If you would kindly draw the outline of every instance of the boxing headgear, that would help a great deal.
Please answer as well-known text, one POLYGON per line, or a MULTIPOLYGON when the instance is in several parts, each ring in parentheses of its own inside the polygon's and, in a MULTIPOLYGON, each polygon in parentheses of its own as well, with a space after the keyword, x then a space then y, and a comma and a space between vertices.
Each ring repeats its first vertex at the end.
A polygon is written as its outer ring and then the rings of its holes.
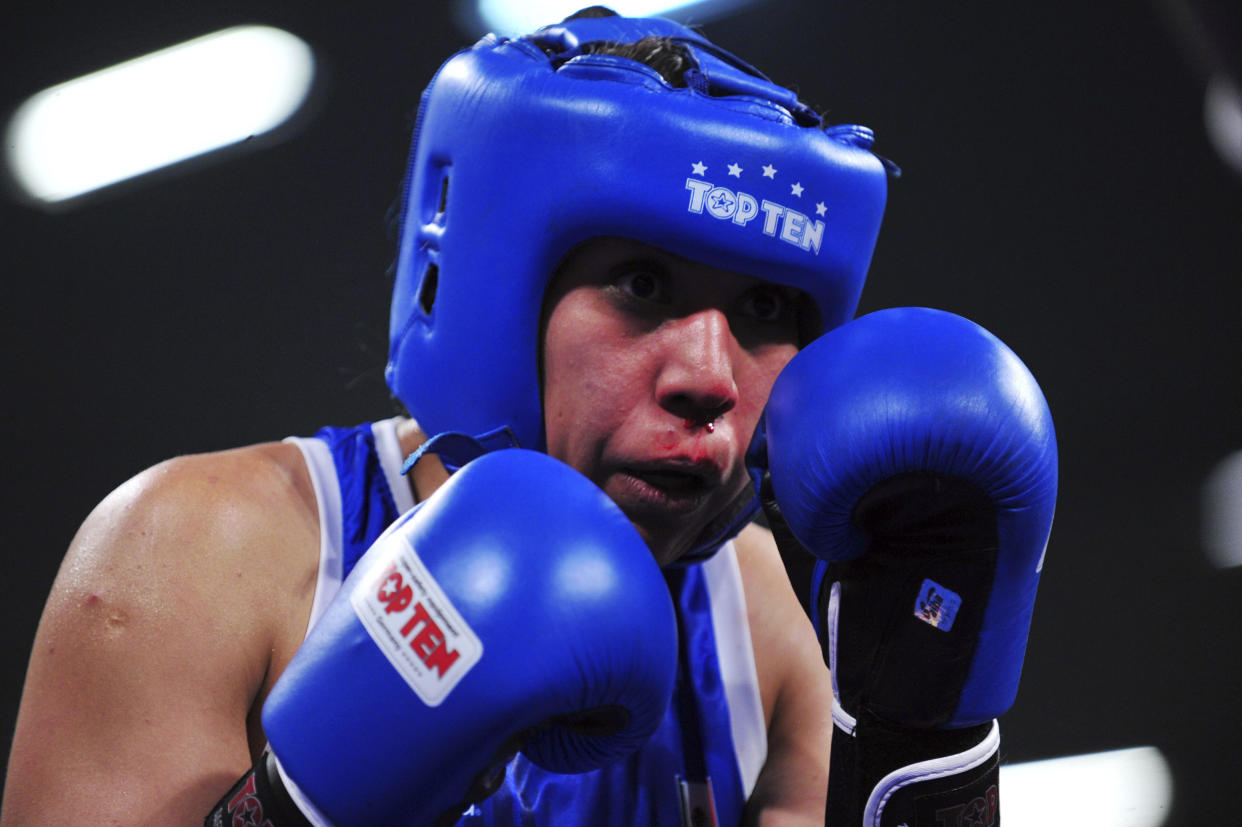
POLYGON ((539 329, 544 293, 562 258, 577 244, 596 236, 628 237, 683 257, 800 289, 813 299, 826 331, 853 317, 880 226, 886 191, 885 164, 870 152, 871 130, 856 126, 821 127, 819 117, 794 94, 684 26, 664 19, 606 18, 572 20, 518 39, 488 36, 445 62, 422 97, 408 167, 390 329, 389 386, 429 435, 449 430, 477 434, 508 428, 522 447, 545 448, 538 367, 539 329), (584 44, 599 41, 631 43, 649 35, 671 37, 690 53, 686 87, 673 87, 651 68, 629 58, 581 52, 584 44))

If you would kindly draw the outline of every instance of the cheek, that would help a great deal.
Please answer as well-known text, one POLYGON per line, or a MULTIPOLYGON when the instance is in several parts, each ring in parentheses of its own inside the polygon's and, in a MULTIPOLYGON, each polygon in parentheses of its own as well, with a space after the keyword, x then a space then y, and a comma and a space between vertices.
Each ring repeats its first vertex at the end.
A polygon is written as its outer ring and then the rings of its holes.
POLYGON ((543 407, 546 440, 549 454, 568 462, 568 457, 564 456, 565 443, 570 430, 566 426, 579 416, 576 407, 582 396, 573 392, 576 377, 582 372, 578 360, 573 357, 573 351, 559 345, 559 339, 548 338, 550 347, 545 352, 544 366, 543 407))
POLYGON ((577 431, 592 432, 614 426, 624 419, 644 389, 641 379, 641 361, 625 351, 609 347, 596 337, 567 350, 560 358, 549 358, 546 363, 544 394, 544 413, 549 433, 555 428, 570 428, 577 431))
POLYGON ((776 378, 797 352, 797 346, 789 345, 771 345, 754 354, 749 365, 749 377, 740 407, 744 407, 748 411, 755 411, 755 420, 766 404, 776 378))
POLYGON ((616 427, 627 407, 626 391, 635 385, 628 371, 634 360, 623 344, 624 337, 617 334, 598 313, 585 312, 569 303, 552 314, 546 328, 544 342, 543 398, 545 433, 549 454, 582 470, 581 464, 599 451, 600 444, 616 427))

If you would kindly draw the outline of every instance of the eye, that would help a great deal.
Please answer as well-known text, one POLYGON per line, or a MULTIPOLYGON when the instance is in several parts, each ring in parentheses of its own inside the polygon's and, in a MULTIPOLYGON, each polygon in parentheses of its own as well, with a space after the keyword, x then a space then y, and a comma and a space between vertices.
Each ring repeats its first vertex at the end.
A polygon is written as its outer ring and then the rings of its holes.
POLYGON ((746 315, 763 322, 780 322, 788 317, 791 305, 791 301, 780 287, 765 285, 761 285, 748 290, 741 298, 741 311, 746 315))
POLYGON ((653 302, 662 302, 667 300, 667 289, 664 276, 653 268, 641 265, 628 267, 617 274, 613 280, 614 286, 627 296, 644 301, 653 302))

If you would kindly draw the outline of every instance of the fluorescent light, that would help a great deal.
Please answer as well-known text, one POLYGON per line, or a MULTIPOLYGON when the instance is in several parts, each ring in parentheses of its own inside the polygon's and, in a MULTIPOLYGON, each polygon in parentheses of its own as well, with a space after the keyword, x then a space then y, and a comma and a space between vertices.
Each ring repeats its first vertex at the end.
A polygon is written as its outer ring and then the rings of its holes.
POLYGON ((1209 138, 1223 160, 1237 173, 1242 174, 1242 93, 1224 74, 1218 74, 1209 81, 1205 96, 1204 118, 1209 138))
POLYGON ((47 202, 61 201, 267 132, 284 122, 298 109, 309 91, 314 69, 311 51, 305 43, 290 33, 266 26, 238 26, 191 40, 46 89, 27 100, 14 114, 6 138, 8 162, 15 179, 33 198, 47 202))
MULTIPOLYGON (((484 28, 500 34, 512 36, 528 33, 542 26, 559 21, 588 5, 578 0, 475 0, 477 14, 484 28)), ((605 5, 625 17, 669 16, 679 12, 693 12, 695 23, 702 23, 748 4, 753 0, 616 0, 605 5)))
POLYGON ((1203 542, 1205 551, 1214 564, 1222 568, 1242 566, 1242 450, 1228 456, 1215 467, 1205 482, 1202 496, 1203 542))
POLYGON ((1160 827, 1168 818, 1172 800, 1172 776, 1166 760, 1159 750, 1153 747, 1134 748, 1003 766, 1000 771, 1000 792, 1001 810, 1006 827, 1044 827, 1051 824, 1067 827, 1160 827))

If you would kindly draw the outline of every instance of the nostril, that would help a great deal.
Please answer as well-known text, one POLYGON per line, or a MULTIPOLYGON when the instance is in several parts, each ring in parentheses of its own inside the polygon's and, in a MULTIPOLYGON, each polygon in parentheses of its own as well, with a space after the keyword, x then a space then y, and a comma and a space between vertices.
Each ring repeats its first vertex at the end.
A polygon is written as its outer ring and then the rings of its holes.
POLYGON ((662 406, 671 413, 683 419, 688 427, 704 426, 719 419, 736 405, 733 399, 706 398, 689 394, 682 393, 670 395, 662 401, 662 406))
POLYGON ((706 424, 723 417, 727 412, 733 408, 735 404, 731 399, 705 409, 702 414, 702 421, 706 424))

